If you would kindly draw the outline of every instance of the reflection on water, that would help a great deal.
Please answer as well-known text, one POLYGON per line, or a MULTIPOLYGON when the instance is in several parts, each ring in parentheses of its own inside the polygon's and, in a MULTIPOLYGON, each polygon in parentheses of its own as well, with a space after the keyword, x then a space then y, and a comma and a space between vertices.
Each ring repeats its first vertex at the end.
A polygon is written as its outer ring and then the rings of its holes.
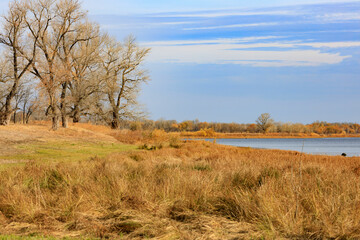
MULTIPOLYGON (((270 139, 216 139, 217 144, 236 146, 258 148, 273 149, 301 151, 312 154, 336 155, 340 155, 345 152, 349 156, 360 156, 360 138, 296 138, 292 139, 276 138, 270 139)), ((213 139, 205 139, 208 141, 213 141, 213 139)))

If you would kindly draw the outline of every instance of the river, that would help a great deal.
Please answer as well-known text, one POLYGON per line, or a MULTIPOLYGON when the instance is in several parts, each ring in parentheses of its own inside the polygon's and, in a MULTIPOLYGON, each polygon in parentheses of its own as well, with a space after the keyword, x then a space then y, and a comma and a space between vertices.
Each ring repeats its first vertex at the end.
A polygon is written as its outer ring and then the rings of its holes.
MULTIPOLYGON (((311 154, 334 155, 340 155, 345 152, 347 156, 360 156, 360 138, 288 138, 273 138, 269 139, 265 138, 250 138, 246 139, 216 139, 217 144, 236 146, 269 149, 292 150, 311 154)), ((213 141, 213 139, 205 139, 208 141, 213 141)))

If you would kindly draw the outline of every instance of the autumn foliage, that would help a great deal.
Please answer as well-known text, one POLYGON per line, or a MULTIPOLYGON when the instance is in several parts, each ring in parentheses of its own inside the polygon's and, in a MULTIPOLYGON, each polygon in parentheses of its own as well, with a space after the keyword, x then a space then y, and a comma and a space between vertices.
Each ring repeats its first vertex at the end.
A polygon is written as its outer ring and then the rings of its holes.
MULTIPOLYGON (((175 120, 163 120, 161 119, 156 121, 151 120, 135 121, 122 121, 120 127, 124 129, 137 130, 149 130, 160 129, 169 132, 178 132, 182 134, 182 136, 212 137, 219 136, 225 136, 221 134, 241 134, 258 136, 256 135, 264 132, 264 130, 259 128, 257 124, 253 123, 247 124, 234 123, 201 122, 197 120, 178 122, 175 120)), ((269 136, 300 136, 313 136, 311 137, 326 135, 349 136, 360 134, 360 124, 354 123, 338 123, 318 122, 318 121, 310 124, 274 122, 269 126, 267 126, 266 134, 269 136)))

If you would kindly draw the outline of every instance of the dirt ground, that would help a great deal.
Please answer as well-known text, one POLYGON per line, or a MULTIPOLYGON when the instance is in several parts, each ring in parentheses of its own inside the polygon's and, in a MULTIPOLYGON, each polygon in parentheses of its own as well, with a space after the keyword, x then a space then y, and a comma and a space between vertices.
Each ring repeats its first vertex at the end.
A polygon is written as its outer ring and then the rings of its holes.
POLYGON ((47 125, 31 125, 13 124, 9 126, 0 126, 0 159, 0 164, 10 164, 28 162, 28 159, 11 160, 3 159, 1 157, 2 156, 17 154, 24 152, 23 150, 16 148, 17 145, 24 144, 40 142, 56 141, 60 141, 64 142, 69 141, 102 142, 109 143, 119 143, 116 139, 109 135, 99 132, 92 131, 82 128, 74 126, 71 126, 67 129, 61 129, 54 131, 47 125))
POLYGON ((66 140, 71 137, 71 140, 82 140, 98 142, 98 141, 109 142, 117 142, 117 140, 110 136, 103 133, 92 131, 79 127, 71 126, 67 129, 60 128, 60 129, 56 131, 52 131, 47 125, 22 125, 0 126, 0 144, 10 145, 13 143, 24 143, 32 141, 45 141, 57 139, 66 140))

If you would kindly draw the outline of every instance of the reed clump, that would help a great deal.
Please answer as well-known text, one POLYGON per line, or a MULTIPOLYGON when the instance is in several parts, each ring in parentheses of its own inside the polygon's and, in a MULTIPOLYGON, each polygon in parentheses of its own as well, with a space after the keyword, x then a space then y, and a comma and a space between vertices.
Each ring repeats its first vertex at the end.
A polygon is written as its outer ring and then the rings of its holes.
POLYGON ((143 238, 192 239, 203 237, 210 239, 256 239, 261 238, 316 239, 360 239, 360 160, 357 156, 352 158, 308 155, 289 151, 265 150, 222 146, 206 142, 185 142, 157 133, 149 143, 155 144, 164 143, 163 147, 152 151, 140 150, 112 154, 103 158, 96 157, 85 160, 60 163, 49 163, 29 162, 24 166, 12 167, 2 171, 0 175, 0 233, 19 233, 18 228, 9 227, 10 223, 29 224, 20 234, 28 234, 36 232, 57 236, 56 234, 86 236, 101 238, 139 239, 143 238), (171 141, 175 141, 177 147, 171 147, 171 141))

